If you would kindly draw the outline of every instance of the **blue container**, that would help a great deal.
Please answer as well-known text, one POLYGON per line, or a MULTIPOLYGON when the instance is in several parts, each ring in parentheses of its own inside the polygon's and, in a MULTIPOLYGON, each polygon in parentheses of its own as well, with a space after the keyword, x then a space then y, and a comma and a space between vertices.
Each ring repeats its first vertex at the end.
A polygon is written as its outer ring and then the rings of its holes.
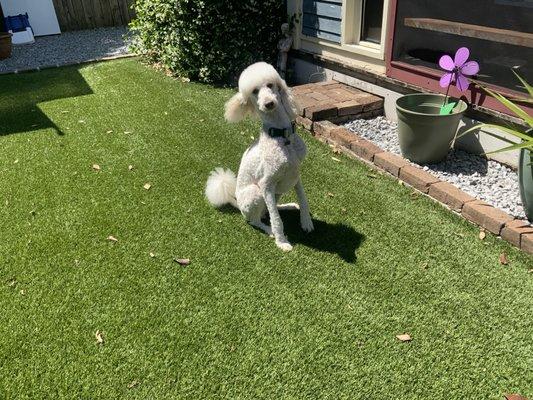
POLYGON ((28 14, 21 14, 13 16, 8 16, 4 19, 6 31, 12 31, 13 33, 26 31, 26 28, 31 28, 29 21, 28 14))

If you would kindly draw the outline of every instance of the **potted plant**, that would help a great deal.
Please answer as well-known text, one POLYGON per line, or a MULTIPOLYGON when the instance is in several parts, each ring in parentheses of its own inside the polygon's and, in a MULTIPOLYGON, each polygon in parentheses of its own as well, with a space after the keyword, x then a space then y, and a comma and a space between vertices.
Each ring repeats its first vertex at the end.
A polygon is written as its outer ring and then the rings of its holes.
POLYGON ((467 104, 463 100, 451 99, 448 96, 450 86, 453 82, 460 91, 465 91, 469 85, 469 80, 465 77, 477 74, 480 66, 474 61, 468 61, 469 55, 468 47, 458 49, 453 60, 449 55, 445 55, 440 58, 439 65, 446 71, 440 80, 440 87, 447 88, 446 95, 421 93, 402 96, 396 101, 396 107, 398 118, 398 127, 399 143, 403 156, 410 160, 421 164, 438 162, 445 158, 456 134, 459 122, 467 108, 467 104))
MULTIPOLYGON (((509 126, 503 126, 485 123, 477 125, 463 132, 459 137, 463 136, 484 127, 496 128, 519 139, 520 142, 485 154, 490 154, 518 149, 520 150, 518 170, 520 193, 522 203, 527 219, 533 223, 533 118, 525 111, 516 104, 517 102, 533 104, 533 87, 529 84, 513 70, 514 73, 528 92, 527 96, 517 98, 513 101, 498 93, 478 84, 482 89, 512 112, 523 121, 523 127, 509 126)), ((506 138, 493 132, 493 135, 504 141, 508 141, 506 138)))

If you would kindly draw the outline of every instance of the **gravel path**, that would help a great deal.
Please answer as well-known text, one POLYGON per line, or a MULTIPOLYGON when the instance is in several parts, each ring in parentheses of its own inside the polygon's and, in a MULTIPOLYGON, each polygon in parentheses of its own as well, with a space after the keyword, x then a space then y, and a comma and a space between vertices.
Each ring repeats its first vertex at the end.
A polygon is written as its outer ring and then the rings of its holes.
POLYGON ((34 44, 14 45, 12 57, 8 59, 0 61, 0 73, 5 73, 52 66, 69 64, 103 58, 104 57, 128 54, 127 45, 123 37, 127 32, 126 27, 113 27, 63 33, 59 35, 36 37, 34 44))
MULTIPOLYGON (((492 160, 488 160, 483 157, 471 154, 461 150, 452 150, 444 161, 437 164, 422 165, 423 169, 433 174, 442 180, 450 182, 467 193, 496 207, 514 216, 522 219, 526 218, 521 204, 517 172, 506 166, 492 160)), ((356 120, 345 124, 346 128, 373 142, 384 150, 401 155, 397 133, 397 125, 380 116, 374 119, 366 120, 356 120)))

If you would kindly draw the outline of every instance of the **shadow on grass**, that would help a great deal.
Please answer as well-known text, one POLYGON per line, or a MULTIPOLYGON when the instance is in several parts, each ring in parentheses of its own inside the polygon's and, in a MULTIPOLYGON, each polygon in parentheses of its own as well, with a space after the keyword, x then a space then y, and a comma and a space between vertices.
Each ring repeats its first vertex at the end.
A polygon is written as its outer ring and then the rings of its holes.
MULTIPOLYGON (((364 236, 349 226, 344 224, 333 224, 313 218, 314 231, 310 233, 304 232, 300 225, 300 218, 298 210, 285 210, 280 212, 284 225, 284 230, 289 240, 293 244, 301 244, 321 252, 336 254, 348 263, 353 263, 357 260, 356 251, 364 240, 364 236)), ((227 214, 235 214, 240 212, 237 209, 228 205, 217 209, 221 212, 227 214)), ((263 220, 266 224, 270 224, 268 214, 263 220)), ((254 228, 255 229, 262 232, 260 229, 254 228)))
POLYGON ((24 73, 19 75, 9 74, 0 77, 0 85, 2 92, 0 99, 0 114, 2 118, 0 122, 0 136, 24 132, 28 132, 45 128, 53 128, 60 136, 64 133, 39 109, 38 104, 48 101, 91 94, 94 93, 76 67, 64 67, 60 75, 53 69, 36 72, 24 73))
POLYGON ((280 214, 284 223, 285 232, 289 240, 293 244, 301 244, 321 252, 336 254, 348 263, 353 263, 357 260, 356 251, 364 240, 364 236, 349 226, 341 223, 331 223, 313 218, 314 231, 310 233, 306 233, 301 229, 299 211, 294 210, 288 211, 281 211, 280 214))

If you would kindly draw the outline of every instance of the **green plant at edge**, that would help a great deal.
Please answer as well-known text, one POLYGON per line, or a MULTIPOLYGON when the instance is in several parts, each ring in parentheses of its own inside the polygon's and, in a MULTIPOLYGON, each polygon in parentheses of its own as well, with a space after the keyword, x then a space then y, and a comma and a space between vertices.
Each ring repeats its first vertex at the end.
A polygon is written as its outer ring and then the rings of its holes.
MULTIPOLYGON (((515 102, 533 103, 533 87, 529 84, 513 70, 513 72, 526 89, 528 93, 527 97, 519 98, 513 98, 514 102, 500 94, 480 85, 480 87, 521 119, 529 128, 524 132, 515 127, 503 126, 495 124, 482 123, 468 129, 457 136, 458 138, 482 128, 496 128, 517 138, 522 139, 520 143, 514 144, 485 154, 489 154, 502 152, 525 148, 533 152, 533 136, 527 133, 527 130, 533 129, 533 117, 529 116, 526 111, 519 107, 515 102)), ((509 141, 504 137, 498 134, 488 132, 491 135, 503 141, 509 141)))

